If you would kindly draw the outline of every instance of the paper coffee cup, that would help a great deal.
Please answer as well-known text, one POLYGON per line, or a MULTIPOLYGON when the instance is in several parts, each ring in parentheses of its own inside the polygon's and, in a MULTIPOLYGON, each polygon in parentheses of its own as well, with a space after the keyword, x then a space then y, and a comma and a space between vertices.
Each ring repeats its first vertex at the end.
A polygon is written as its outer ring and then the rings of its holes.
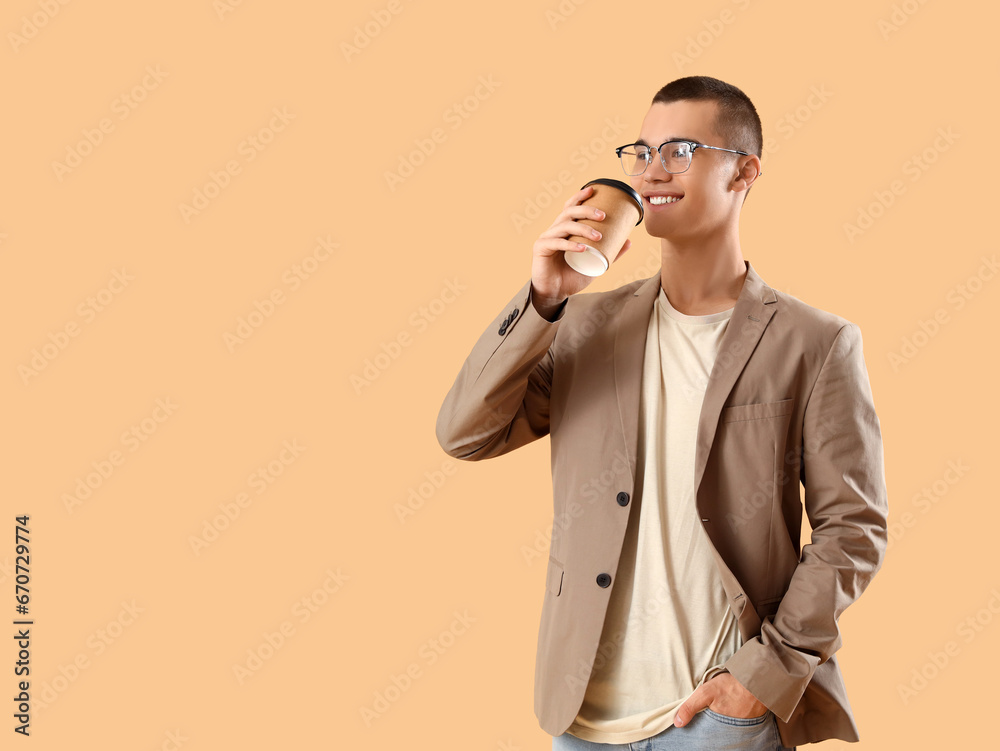
POLYGON ((565 251, 564 258, 569 266, 580 273, 593 277, 603 275, 614 261, 633 228, 643 220, 643 209, 641 196, 629 185, 622 181, 608 178, 598 178, 585 184, 582 188, 593 185, 593 193, 582 205, 593 206, 604 211, 606 216, 603 220, 581 219, 575 220, 592 227, 603 234, 599 241, 589 237, 571 236, 569 241, 586 245, 586 251, 565 251))

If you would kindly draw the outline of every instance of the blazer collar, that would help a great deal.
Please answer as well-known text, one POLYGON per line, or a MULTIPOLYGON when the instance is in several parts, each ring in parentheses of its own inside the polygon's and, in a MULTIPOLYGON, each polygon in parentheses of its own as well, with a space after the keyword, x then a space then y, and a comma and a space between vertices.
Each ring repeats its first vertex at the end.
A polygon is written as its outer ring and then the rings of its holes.
MULTIPOLYGON (((695 461, 695 495, 696 499, 723 406, 731 390, 772 317, 777 299, 773 291, 760 277, 749 261, 744 260, 747 272, 707 384, 699 420, 695 461)), ((635 479, 642 370, 648 326, 654 303, 661 289, 661 268, 654 276, 644 281, 626 301, 620 314, 614 347, 614 371, 620 419, 631 473, 635 479)))

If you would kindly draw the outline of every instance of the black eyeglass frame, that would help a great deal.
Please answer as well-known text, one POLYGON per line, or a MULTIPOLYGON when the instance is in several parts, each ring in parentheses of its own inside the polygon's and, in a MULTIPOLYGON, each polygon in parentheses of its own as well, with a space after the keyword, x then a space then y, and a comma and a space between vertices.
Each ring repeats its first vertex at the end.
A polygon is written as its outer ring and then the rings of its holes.
MULTIPOLYGON (((632 143, 616 147, 615 152, 626 174, 633 177, 643 174, 648 167, 652 163, 651 152, 655 150, 659 154, 664 170, 670 174, 682 174, 690 168, 695 151, 699 148, 709 149, 740 154, 749 156, 750 154, 745 151, 712 146, 688 140, 672 140, 664 142, 654 149, 646 144, 632 143), (667 168, 661 150, 666 144, 685 143, 689 145, 691 149, 687 167, 679 172, 673 172, 667 168), (648 150, 645 159, 646 165, 640 173, 634 174, 630 173, 625 169, 625 165, 621 158, 623 149, 637 146, 642 146, 648 150)), ((763 175, 761 170, 757 176, 763 175)))

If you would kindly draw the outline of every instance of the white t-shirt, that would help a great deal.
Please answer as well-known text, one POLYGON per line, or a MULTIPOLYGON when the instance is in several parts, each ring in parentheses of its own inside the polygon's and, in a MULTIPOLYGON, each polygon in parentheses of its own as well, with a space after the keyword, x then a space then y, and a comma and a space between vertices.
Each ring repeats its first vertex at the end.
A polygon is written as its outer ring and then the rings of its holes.
POLYGON ((581 708, 568 733, 589 741, 621 744, 645 739, 672 726, 676 710, 701 683, 711 668, 722 665, 743 643, 710 549, 710 542, 696 511, 694 492, 694 463, 698 422, 707 382, 733 310, 691 317, 674 309, 661 288, 649 321, 642 377, 635 500, 641 506, 632 510, 596 659, 581 708))

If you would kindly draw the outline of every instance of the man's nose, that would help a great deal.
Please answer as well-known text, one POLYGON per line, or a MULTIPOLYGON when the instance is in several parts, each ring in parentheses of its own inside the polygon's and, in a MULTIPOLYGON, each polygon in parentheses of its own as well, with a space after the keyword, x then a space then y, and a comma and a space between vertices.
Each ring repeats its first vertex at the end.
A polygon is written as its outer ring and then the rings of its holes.
POLYGON ((672 173, 667 172, 658 153, 652 153, 653 158, 647 166, 642 175, 644 180, 670 180, 672 177, 672 173))

